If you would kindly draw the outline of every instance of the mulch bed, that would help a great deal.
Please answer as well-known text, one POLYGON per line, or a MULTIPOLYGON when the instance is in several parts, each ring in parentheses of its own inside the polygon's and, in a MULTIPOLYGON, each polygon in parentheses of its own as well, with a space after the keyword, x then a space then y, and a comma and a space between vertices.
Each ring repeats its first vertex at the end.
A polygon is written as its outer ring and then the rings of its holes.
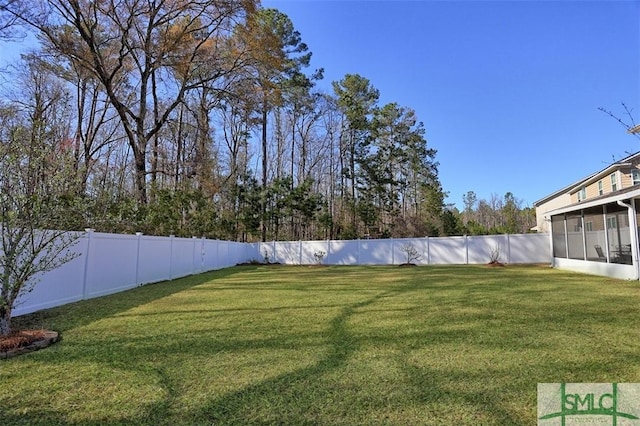
POLYGON ((40 330, 22 330, 15 331, 4 337, 0 337, 0 359, 4 359, 9 358, 27 353, 47 347, 59 340, 59 335, 56 331, 40 330))

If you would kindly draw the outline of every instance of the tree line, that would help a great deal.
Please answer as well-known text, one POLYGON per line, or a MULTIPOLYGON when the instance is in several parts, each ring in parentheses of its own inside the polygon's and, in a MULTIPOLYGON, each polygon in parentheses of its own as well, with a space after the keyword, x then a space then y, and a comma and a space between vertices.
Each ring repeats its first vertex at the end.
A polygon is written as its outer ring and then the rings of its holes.
MULTIPOLYGON (((9 157, 17 170, 29 166, 29 197, 47 200, 59 214, 47 215, 47 226, 62 229, 92 228, 103 232, 140 232, 153 235, 201 236, 242 241, 371 238, 452 235, 467 233, 526 231, 530 216, 512 195, 499 206, 473 201, 462 213, 445 203, 446 194, 438 178, 437 151, 427 143, 424 126, 412 108, 394 103, 380 104, 380 93, 367 78, 351 73, 332 83, 330 94, 317 88, 324 69, 311 67, 311 52, 289 18, 277 9, 264 9, 257 0, 99 0, 0 0, 0 38, 9 39, 27 31, 35 36, 38 45, 10 69, 2 70, 3 91, 0 103, 0 143, 16 154, 9 157), (503 223, 487 212, 500 210, 503 223)), ((0 171, 9 180, 9 172, 0 171)))

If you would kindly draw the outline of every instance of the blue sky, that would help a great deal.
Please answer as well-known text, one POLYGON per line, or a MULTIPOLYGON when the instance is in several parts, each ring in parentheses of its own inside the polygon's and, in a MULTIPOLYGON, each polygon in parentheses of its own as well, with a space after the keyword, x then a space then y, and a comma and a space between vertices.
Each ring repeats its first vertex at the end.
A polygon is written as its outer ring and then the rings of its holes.
POLYGON ((288 15, 313 53, 311 68, 325 68, 325 78, 320 87, 330 92, 332 83, 350 73, 365 76, 381 92, 381 103, 395 102, 414 109, 425 126, 429 145, 438 150, 439 176, 450 202, 462 208, 462 195, 471 190, 484 199, 510 192, 530 207, 537 200, 606 166, 614 160, 640 150, 640 140, 626 133, 622 126, 597 108, 602 107, 626 119, 623 102, 632 109, 635 122, 640 124, 640 1, 414 1, 262 0, 263 8, 273 7, 288 15))

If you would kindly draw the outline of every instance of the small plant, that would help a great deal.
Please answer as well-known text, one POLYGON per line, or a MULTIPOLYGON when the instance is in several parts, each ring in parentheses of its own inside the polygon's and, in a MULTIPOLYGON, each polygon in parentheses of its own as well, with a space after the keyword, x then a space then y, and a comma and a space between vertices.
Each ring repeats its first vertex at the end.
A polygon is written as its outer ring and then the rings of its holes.
POLYGON ((322 264, 323 260, 326 255, 327 254, 323 251, 319 250, 319 251, 314 252, 313 256, 314 256, 315 261, 318 265, 322 264))
POLYGON ((501 253, 499 245, 495 245, 492 249, 490 253, 490 258, 488 264, 493 265, 503 265, 500 261, 501 253))
POLYGON ((406 264, 412 264, 416 261, 421 260, 422 256, 418 251, 412 244, 408 243, 406 244, 405 244, 401 247, 401 251, 405 253, 406 257, 406 264))

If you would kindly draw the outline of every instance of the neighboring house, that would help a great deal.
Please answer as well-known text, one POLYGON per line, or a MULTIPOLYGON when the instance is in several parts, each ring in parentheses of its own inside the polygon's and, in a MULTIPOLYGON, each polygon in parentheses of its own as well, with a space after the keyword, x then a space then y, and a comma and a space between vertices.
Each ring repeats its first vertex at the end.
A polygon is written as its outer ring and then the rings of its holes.
POLYGON ((535 202, 537 225, 534 229, 539 232, 549 232, 549 222, 543 219, 548 212, 574 204, 599 197, 640 184, 640 151, 621 160, 614 163, 602 170, 557 191, 535 202))
POLYGON ((640 206, 640 151, 612 164, 605 168, 534 203, 537 217, 537 231, 542 232, 550 232, 554 266, 562 268, 626 279, 640 279, 640 272, 638 251, 638 229, 640 206))

